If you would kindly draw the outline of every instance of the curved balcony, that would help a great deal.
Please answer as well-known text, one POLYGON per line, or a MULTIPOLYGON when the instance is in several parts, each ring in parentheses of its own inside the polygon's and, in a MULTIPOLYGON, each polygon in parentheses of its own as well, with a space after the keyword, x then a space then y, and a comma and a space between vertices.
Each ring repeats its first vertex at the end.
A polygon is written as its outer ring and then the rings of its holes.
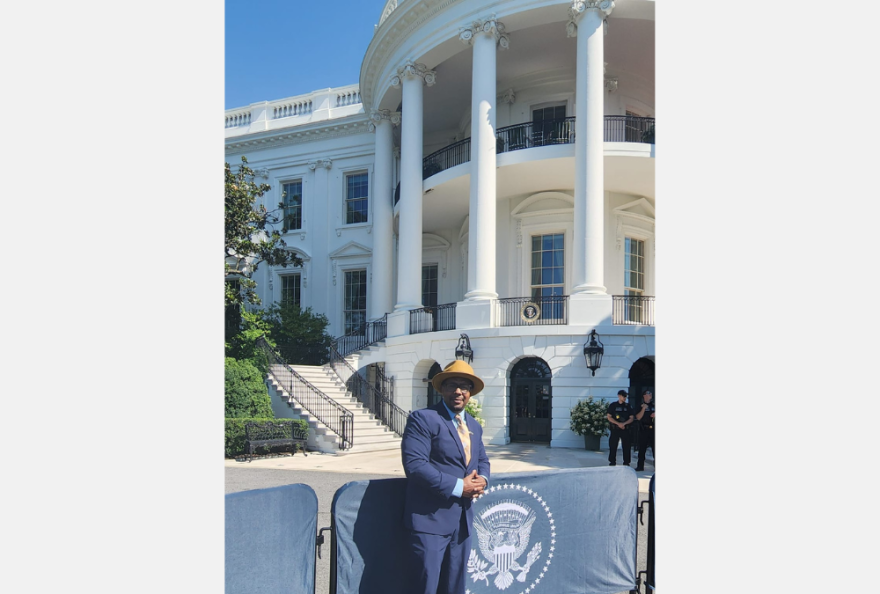
MULTIPOLYGON (((496 150, 498 154, 523 149, 561 144, 573 144, 575 140, 575 116, 562 119, 548 120, 541 122, 529 122, 496 129, 496 150)), ((604 142, 630 142, 654 144, 654 118, 629 116, 604 116, 604 142)), ((468 162, 470 158, 470 137, 432 153, 423 159, 423 180, 452 167, 468 162)))

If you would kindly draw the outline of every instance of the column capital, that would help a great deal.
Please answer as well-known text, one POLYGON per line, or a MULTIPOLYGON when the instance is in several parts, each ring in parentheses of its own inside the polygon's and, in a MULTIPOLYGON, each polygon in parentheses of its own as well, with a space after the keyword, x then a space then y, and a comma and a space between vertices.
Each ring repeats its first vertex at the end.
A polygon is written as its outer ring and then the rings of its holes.
POLYGON ((427 86, 433 86, 436 81, 436 72, 432 70, 428 70, 425 64, 417 63, 412 60, 407 60, 405 64, 397 69, 397 74, 392 79, 391 83, 393 87, 398 88, 403 84, 401 79, 418 77, 422 78, 427 86))
POLYGON ((312 161, 308 162, 309 169, 313 171, 319 166, 329 170, 332 166, 332 159, 328 158, 323 159, 317 159, 316 161, 312 161))
POLYGON ((370 115, 371 122, 368 127, 370 132, 375 132, 377 126, 382 120, 386 120, 390 121, 392 125, 399 125, 401 121, 401 116, 400 112, 392 112, 389 110, 384 110, 372 109, 370 115))
POLYGON ((459 28, 460 34, 460 40, 467 45, 472 45, 476 35, 481 33, 489 35, 493 37, 498 45, 503 49, 509 49, 509 38, 505 33, 505 27, 503 23, 496 20, 496 15, 494 14, 489 17, 475 20, 468 26, 459 28))
POLYGON ((568 37, 577 37, 577 27, 580 21, 589 9, 598 11, 603 21, 611 14, 615 5, 614 0, 572 0, 569 10, 569 20, 566 27, 568 37))
POLYGON ((510 88, 506 91, 505 91, 501 97, 501 102, 508 104, 514 104, 516 99, 515 93, 513 88, 510 88))

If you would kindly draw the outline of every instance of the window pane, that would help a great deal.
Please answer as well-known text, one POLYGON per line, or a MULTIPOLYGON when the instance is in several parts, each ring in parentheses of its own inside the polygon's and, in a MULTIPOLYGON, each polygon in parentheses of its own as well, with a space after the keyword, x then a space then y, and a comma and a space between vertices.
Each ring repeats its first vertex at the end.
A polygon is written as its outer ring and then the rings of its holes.
POLYGON ((564 266, 564 251, 558 250, 553 252, 553 261, 552 265, 558 267, 564 266))
POLYGON ((549 251, 553 249, 553 235, 547 235, 542 237, 542 250, 549 251))
POLYGON ((552 283, 552 269, 544 268, 541 272, 541 284, 548 284, 552 283))
POLYGON ((563 270, 560 268, 553 268, 553 278, 552 282, 555 284, 563 284, 563 270))
POLYGON ((563 249, 563 243, 564 235, 562 234, 558 234, 553 236, 554 242, 554 249, 560 250, 563 249))
POLYGON ((546 268, 552 266, 553 256, 553 252, 543 252, 542 257, 542 267, 546 268))
POLYGON ((532 251, 535 252, 539 252, 541 248, 541 236, 533 236, 532 239, 532 251))

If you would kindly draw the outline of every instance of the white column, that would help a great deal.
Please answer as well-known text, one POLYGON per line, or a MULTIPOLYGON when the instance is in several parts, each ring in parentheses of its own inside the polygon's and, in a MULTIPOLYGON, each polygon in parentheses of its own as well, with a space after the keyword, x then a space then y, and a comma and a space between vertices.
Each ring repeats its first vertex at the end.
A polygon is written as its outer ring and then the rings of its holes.
POLYGON ((393 303, 392 299, 393 225, 392 155, 393 151, 392 125, 400 122, 400 115, 386 110, 372 110, 370 129, 376 133, 375 161, 373 183, 373 233, 371 294, 369 301, 369 320, 377 320, 392 311, 393 303))
POLYGON ((568 36, 577 36, 575 149, 574 222, 572 269, 573 275, 573 293, 592 294, 606 294, 604 283, 604 42, 604 21, 614 8, 614 0, 599 0, 589 1, 573 0, 570 10, 571 19, 567 25, 568 36))
POLYGON ((399 223, 398 296, 395 312, 421 308, 422 220, 423 181, 422 177, 423 143, 423 85, 433 86, 436 72, 427 70, 425 65, 408 61, 405 65, 398 69, 398 75, 391 80, 394 87, 402 87, 401 170, 401 190, 399 223))
POLYGON ((495 133, 496 115, 496 44, 508 48, 508 38, 503 34, 504 26, 493 17, 473 22, 470 27, 462 29, 460 36, 462 41, 473 45, 470 188, 468 285, 464 300, 471 301, 494 299, 498 297, 496 290, 496 141, 495 133))

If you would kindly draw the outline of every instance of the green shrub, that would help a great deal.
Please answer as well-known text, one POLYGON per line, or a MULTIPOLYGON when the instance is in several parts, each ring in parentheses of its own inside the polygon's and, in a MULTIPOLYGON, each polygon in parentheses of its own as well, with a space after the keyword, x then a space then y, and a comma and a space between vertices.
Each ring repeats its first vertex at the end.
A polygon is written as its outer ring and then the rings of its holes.
POLYGON ((261 373, 250 361, 240 361, 230 358, 225 358, 225 417, 230 418, 274 418, 270 397, 261 373))
POLYGON ((304 309, 293 303, 283 303, 274 305, 267 310, 265 318, 268 324, 269 333, 276 344, 276 349, 287 363, 293 365, 321 365, 328 360, 332 338, 326 331, 329 324, 328 318, 322 314, 316 314, 308 307, 304 309))
POLYGON ((608 422, 606 417, 608 404, 601 400, 595 401, 591 395, 587 400, 581 400, 571 409, 570 416, 570 429, 578 435, 585 436, 605 436, 608 428, 608 422))
POLYGON ((278 419, 270 417, 268 418, 225 418, 225 458, 234 458, 242 455, 246 453, 245 440, 245 423, 253 421, 254 422, 272 421, 278 423, 286 423, 297 424, 307 431, 310 430, 307 421, 299 419, 278 419))

